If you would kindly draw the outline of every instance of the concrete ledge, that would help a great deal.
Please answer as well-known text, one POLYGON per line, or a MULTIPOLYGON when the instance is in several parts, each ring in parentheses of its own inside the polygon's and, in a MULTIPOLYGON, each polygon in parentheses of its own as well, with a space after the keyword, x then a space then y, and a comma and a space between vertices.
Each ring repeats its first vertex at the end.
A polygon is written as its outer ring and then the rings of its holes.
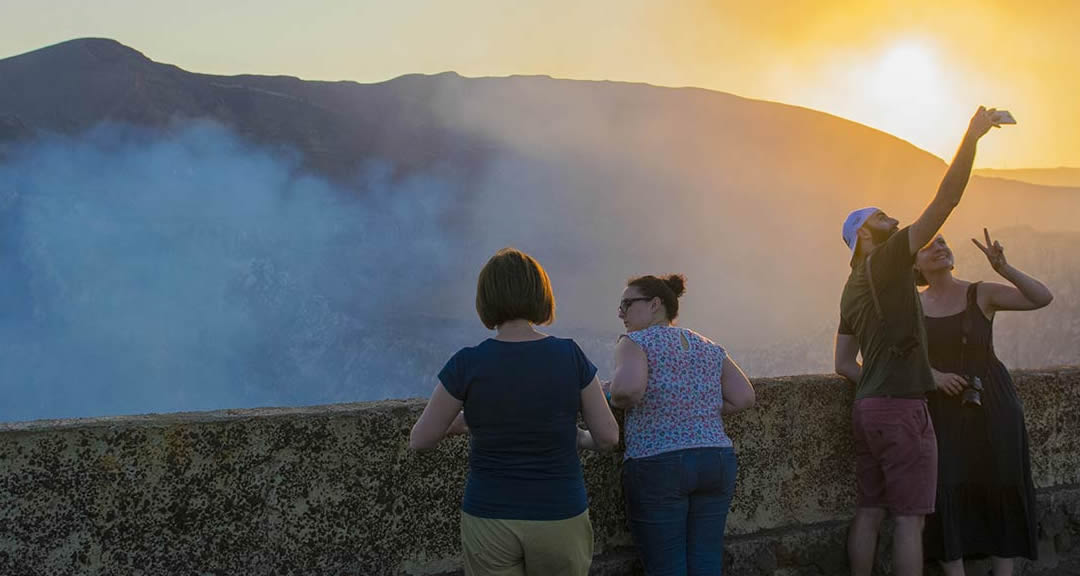
MULTIPOLYGON (((0 574, 453 574, 459 572, 458 518, 467 458, 466 441, 454 439, 427 454, 407 451, 407 433, 424 404, 419 399, 292 409, 231 410, 222 412, 0 424, 0 574)), ((845 574, 844 534, 854 501, 849 387, 835 377, 805 376, 758 381, 759 407, 727 421, 739 455, 738 489, 728 527, 727 548, 731 574, 845 574)), ((1026 411, 1042 517, 1043 557, 1038 564, 1022 567, 1025 574, 1059 574, 1077 560, 1080 533, 1080 368, 1015 373, 1026 411)), ((597 546, 595 574, 635 573, 639 569, 622 512, 619 454, 587 455, 584 460, 597 546)))

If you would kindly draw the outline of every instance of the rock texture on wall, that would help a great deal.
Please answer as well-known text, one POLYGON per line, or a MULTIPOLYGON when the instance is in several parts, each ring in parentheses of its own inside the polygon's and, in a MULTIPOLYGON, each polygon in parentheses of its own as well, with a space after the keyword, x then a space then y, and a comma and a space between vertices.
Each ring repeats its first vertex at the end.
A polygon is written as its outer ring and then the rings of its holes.
MULTIPOLYGON (((432 452, 416 453, 407 450, 408 431, 424 405, 420 399, 292 409, 229 410, 221 412, 0 424, 0 574, 458 574, 458 519, 467 462, 466 440, 451 439, 432 452)), ((728 523, 729 574, 846 574, 845 531, 854 503, 850 388, 835 377, 807 376, 758 381, 758 406, 727 421, 739 455, 737 494, 728 523)), ((1080 565, 1080 368, 1016 373, 1018 388, 1025 405, 1041 514, 1039 563, 1023 563, 1022 574, 1068 574, 1080 565)), ((584 461, 597 547, 593 573, 618 574, 639 572, 622 509, 619 453, 585 454, 584 461)))

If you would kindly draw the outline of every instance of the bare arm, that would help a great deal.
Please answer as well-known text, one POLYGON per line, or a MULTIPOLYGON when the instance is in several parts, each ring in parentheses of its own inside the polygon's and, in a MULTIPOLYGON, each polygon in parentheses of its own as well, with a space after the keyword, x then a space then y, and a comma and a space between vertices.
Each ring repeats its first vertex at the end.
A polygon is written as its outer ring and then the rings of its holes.
POLYGON ((588 430, 578 429, 578 447, 593 450, 609 450, 618 444, 619 436, 619 430, 618 425, 609 407, 599 381, 594 377, 593 381, 581 391, 581 413, 588 430))
POLYGON ((740 367, 729 357, 725 357, 722 369, 721 382, 723 401, 720 414, 732 414, 752 407, 756 401, 756 395, 752 384, 740 367))
POLYGON ((958 150, 933 200, 915 222, 911 225, 909 233, 909 253, 914 254, 931 241, 943 225, 953 210, 959 203, 969 180, 976 151, 977 141, 993 127, 992 118, 993 109, 988 110, 980 106, 971 120, 968 129, 958 150))
POLYGON ((859 348, 855 335, 837 333, 834 357, 834 364, 836 373, 844 377, 854 384, 858 383, 861 376, 861 366, 857 360, 857 356, 859 348))
POLYGON ((431 397, 422 414, 411 430, 409 442, 409 448, 417 450, 425 450, 433 448, 446 436, 451 426, 461 411, 463 403, 451 395, 439 382, 435 387, 431 397))
POLYGON ((1043 283, 1008 264, 1003 247, 999 242, 991 240, 988 230, 984 228, 985 246, 974 239, 971 239, 987 257, 994 270, 1013 285, 1009 286, 995 283, 984 283, 979 291, 979 306, 991 317, 996 311, 1011 310, 1033 310, 1047 306, 1053 299, 1053 295, 1043 283))
POLYGON ((610 387, 611 391, 611 402, 614 406, 625 409, 639 402, 646 390, 648 377, 648 369, 647 358, 643 349, 629 338, 623 336, 616 345, 615 354, 615 370, 610 387))
POLYGON ((1047 287, 1040 281, 1010 266, 1001 274, 1014 285, 1010 286, 996 283, 984 283, 982 286, 986 293, 986 305, 982 308, 990 315, 997 311, 1012 311, 1035 310, 1045 307, 1053 300, 1053 296, 1047 287))
POLYGON ((469 433, 469 429, 462 410, 457 415, 447 431, 447 435, 464 435, 469 433))

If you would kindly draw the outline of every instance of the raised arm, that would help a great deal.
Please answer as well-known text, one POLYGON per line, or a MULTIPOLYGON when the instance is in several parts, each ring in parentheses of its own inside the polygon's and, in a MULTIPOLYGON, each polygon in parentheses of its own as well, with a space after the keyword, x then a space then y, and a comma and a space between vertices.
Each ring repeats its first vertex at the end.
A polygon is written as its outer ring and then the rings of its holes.
POLYGON ((728 356, 723 361, 721 380, 723 403, 721 407, 721 413, 725 415, 741 411, 752 407, 756 401, 756 395, 752 384, 748 378, 735 361, 728 356))
POLYGON ((643 349, 628 337, 621 337, 615 347, 615 370, 610 387, 611 391, 611 404, 619 408, 628 408, 639 402, 644 395, 647 387, 648 375, 648 367, 647 358, 643 349))
POLYGON ((1033 310, 1047 306, 1053 299, 1051 292, 1043 283, 1008 264, 1004 254, 1003 246, 997 241, 992 241, 988 231, 984 227, 985 246, 975 239, 971 239, 986 256, 993 269, 1013 285, 1009 286, 996 283, 984 283, 979 291, 979 305, 989 317, 997 311, 1012 310, 1033 310))
POLYGON ((834 356, 834 364, 836 373, 844 377, 854 384, 858 383, 861 376, 861 366, 857 360, 857 355, 859 351, 859 346, 856 337, 851 334, 846 334, 837 332, 834 356))
POLYGON ((968 182, 973 164, 978 140, 996 125, 992 121, 993 110, 980 106, 971 120, 962 142, 947 172, 940 185, 935 197, 915 222, 911 225, 909 235, 909 248, 911 254, 915 254, 933 239, 961 199, 968 182))

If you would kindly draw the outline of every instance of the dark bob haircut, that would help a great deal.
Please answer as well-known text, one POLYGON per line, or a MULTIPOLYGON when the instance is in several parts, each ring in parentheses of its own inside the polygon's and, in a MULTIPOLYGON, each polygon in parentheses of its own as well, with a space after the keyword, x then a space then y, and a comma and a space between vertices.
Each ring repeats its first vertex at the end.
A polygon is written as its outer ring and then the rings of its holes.
POLYGON ((482 322, 490 330, 511 320, 524 319, 536 325, 549 324, 555 319, 555 302, 549 278, 543 267, 528 254, 512 248, 503 248, 491 257, 480 272, 477 283, 476 310, 482 322))

